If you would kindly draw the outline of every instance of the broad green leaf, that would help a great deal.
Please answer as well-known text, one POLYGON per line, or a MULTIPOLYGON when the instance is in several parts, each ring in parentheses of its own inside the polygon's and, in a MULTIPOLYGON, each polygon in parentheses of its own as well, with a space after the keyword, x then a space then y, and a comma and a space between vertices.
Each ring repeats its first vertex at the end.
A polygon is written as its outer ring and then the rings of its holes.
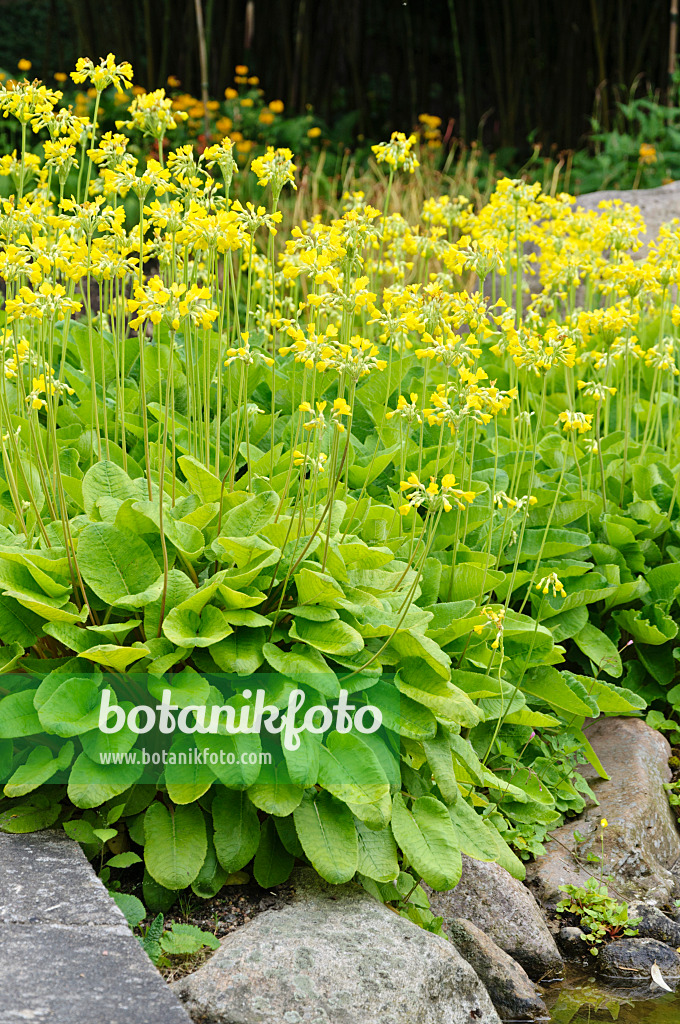
POLYGON ((453 766, 453 759, 450 740, 448 732, 443 726, 439 725, 436 736, 431 739, 423 739, 423 747, 426 755, 434 778, 438 786, 444 802, 448 805, 455 802, 459 795, 458 785, 453 766))
POLYGON ((218 861, 211 829, 207 835, 207 850, 204 862, 198 874, 190 886, 195 894, 203 899, 211 899, 217 894, 226 882, 229 874, 218 861))
POLYGON ((642 644, 655 646, 663 644, 677 636, 678 628, 676 623, 656 606, 650 606, 641 610, 626 609, 614 612, 612 616, 621 629, 626 631, 637 641, 642 644))
POLYGON ((462 864, 457 835, 445 805, 433 797, 425 796, 413 801, 410 810, 406 805, 400 792, 394 795, 391 827, 396 841, 417 873, 435 890, 440 891, 454 888, 461 876, 462 864))
POLYGON ((173 643, 180 648, 208 647, 219 642, 232 633, 233 629, 222 611, 208 603, 200 613, 181 606, 171 610, 163 622, 163 634, 173 643))
POLYGON ((362 821, 356 820, 355 825, 358 843, 358 869, 359 873, 376 881, 386 883, 394 880, 399 874, 396 843, 389 827, 378 830, 369 829, 362 821))
POLYGON ((522 683, 522 689, 525 694, 540 698, 544 701, 559 714, 570 716, 587 717, 592 716, 592 708, 572 691, 563 677, 557 670, 550 666, 536 668, 527 673, 522 683))
POLYGON ((294 644, 290 651, 284 651, 270 643, 264 643, 262 650, 265 658, 271 667, 285 676, 298 683, 310 685, 326 696, 332 698, 339 696, 340 688, 337 676, 329 666, 321 653, 314 648, 301 644, 294 644))
POLYGON ((451 657, 441 649, 435 641, 428 637, 409 629, 410 630, 398 630, 391 641, 390 648, 403 660, 414 658, 420 658, 441 677, 448 680, 451 673, 451 657))
POLYGON ((355 734, 332 731, 320 751, 318 783, 326 790, 349 805, 357 817, 372 824, 378 820, 383 826, 388 823, 391 811, 389 782, 374 751, 355 734))
POLYGON ((261 828, 259 845, 253 863, 253 873, 256 881, 263 888, 268 888, 281 884, 287 880, 292 870, 295 858, 286 850, 281 841, 272 818, 268 818, 261 828))
POLYGON ((461 851, 474 859, 485 861, 494 861, 506 869, 512 876, 521 880, 525 878, 525 869, 523 863, 511 850, 491 823, 485 821, 461 798, 455 805, 449 807, 449 813, 459 841, 461 851))
POLYGON ((355 875, 358 862, 358 845, 353 816, 346 804, 332 796, 329 792, 322 790, 314 793, 306 792, 302 802, 293 813, 296 830, 305 854, 318 873, 329 882, 336 884, 347 882, 355 875))
POLYGON ((137 782, 143 772, 143 764, 124 764, 118 765, 104 764, 82 753, 77 757, 70 774, 68 786, 68 796, 75 806, 83 808, 97 807, 109 800, 123 793, 137 782))
POLYGON ((93 464, 82 479, 82 490, 84 507, 86 515, 92 517, 98 499, 104 497, 115 499, 121 503, 128 498, 139 498, 139 493, 133 482, 121 467, 110 461, 103 460, 93 464))
POLYGON ((262 665, 264 658, 262 650, 267 637, 267 631, 262 628, 244 628, 238 630, 210 647, 210 654, 221 670, 230 673, 235 673, 240 676, 250 676, 262 665))
POLYGON ((51 827, 56 821, 62 809, 59 803, 48 802, 38 805, 27 803, 13 803, 5 807, 0 813, 0 831, 16 834, 30 833, 51 827))
POLYGON ((254 855, 258 847, 260 838, 260 825, 256 809, 245 792, 234 791, 221 787, 216 793, 212 805, 212 812, 214 828, 214 843, 218 859, 223 868, 228 872, 238 871, 246 865, 254 855))
POLYGON ((381 711, 383 723, 387 728, 402 735, 416 740, 435 737, 437 727, 435 717, 429 709, 400 692, 395 685, 380 681, 367 692, 367 703, 375 706, 381 711))
POLYGON ((591 623, 587 623, 578 633, 574 634, 573 639, 575 643, 591 661, 597 670, 615 677, 622 676, 623 668, 620 655, 615 645, 608 636, 591 623))
POLYGON ((90 731, 98 726, 101 701, 101 694, 97 680, 86 676, 75 676, 60 684, 40 708, 38 714, 41 725, 47 731, 63 737, 76 736, 90 731))
POLYGON ((84 580, 100 598, 115 607, 128 608, 142 607, 160 596, 163 586, 163 576, 162 571, 151 550, 143 540, 128 530, 117 527, 109 523, 91 523, 84 528, 78 539, 78 564, 84 580))
POLYGON ((353 627, 341 620, 322 623, 299 619, 291 624, 289 635, 292 640, 298 640, 307 645, 329 655, 351 655, 359 653, 364 647, 364 642, 361 636, 353 627))
POLYGON ((197 494, 202 503, 218 502, 223 490, 220 479, 207 469, 192 456, 185 455, 178 458, 179 465, 193 493, 197 494))
POLYGON ((48 748, 43 746, 36 747, 31 750, 25 762, 17 768, 4 787, 4 795, 11 798, 18 798, 26 795, 48 781, 62 768, 68 766, 73 755, 73 745, 71 742, 68 746, 70 753, 65 765, 62 759, 53 757, 52 751, 48 748))
MULTIPOLYGON (((110 895, 123 914, 130 928, 135 928, 143 921, 147 913, 145 906, 139 898, 131 894, 113 891, 110 895)), ((110 866, 112 861, 108 861, 110 866)))
POLYGON ((402 694, 429 708, 438 720, 445 723, 472 727, 478 724, 482 717, 479 710, 465 693, 442 679, 420 669, 417 662, 407 660, 395 677, 395 682, 402 694))
POLYGON ((198 804, 169 808, 159 801, 154 801, 147 809, 144 819, 144 855, 145 865, 153 879, 166 889, 177 890, 189 886, 197 876, 204 862, 207 850, 206 826, 202 810, 198 804))
POLYGON ((39 719, 33 703, 36 690, 32 689, 10 694, 0 698, 0 739, 10 739, 32 735, 43 731, 43 727, 39 719))
POLYGON ((148 656, 150 652, 147 647, 128 647, 111 644, 104 644, 95 646, 79 652, 79 656, 96 664, 111 668, 118 672, 125 673, 129 666, 135 662, 148 656))
POLYGON ((173 803, 181 805, 191 804, 208 791, 215 780, 215 776, 208 764, 198 763, 197 755, 198 749, 193 735, 175 734, 171 748, 167 755, 167 761, 164 773, 168 794, 173 803))

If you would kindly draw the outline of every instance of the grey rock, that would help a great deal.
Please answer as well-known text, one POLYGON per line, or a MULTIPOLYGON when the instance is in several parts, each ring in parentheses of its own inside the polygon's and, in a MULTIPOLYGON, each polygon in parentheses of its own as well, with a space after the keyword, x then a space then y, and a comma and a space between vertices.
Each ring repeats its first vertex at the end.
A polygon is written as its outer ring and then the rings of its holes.
POLYGON ((448 934, 459 952, 470 965, 484 984, 499 1015, 503 1021, 528 1021, 547 1020, 549 1016, 546 1005, 537 993, 532 983, 523 968, 471 922, 461 919, 454 919, 448 923, 448 934))
POLYGON ((462 917, 474 924, 523 967, 527 974, 535 980, 556 978, 562 975, 563 963, 554 939, 531 892, 503 868, 492 862, 482 862, 463 855, 463 869, 461 879, 455 889, 445 892, 428 891, 432 912, 443 917, 445 929, 452 919, 462 917))
POLYGON ((586 943, 582 937, 585 934, 581 928, 574 926, 564 926, 559 929, 557 937, 558 946, 564 955, 570 959, 579 959, 588 953, 588 948, 586 943))
POLYGON ((111 899, 101 881, 94 872, 79 846, 62 831, 55 830, 26 834, 0 834, 0 923, 53 923, 83 925, 90 924, 125 925, 125 918, 111 899))
POLYGON ((546 844, 546 852, 527 867, 527 881, 539 900, 551 908, 564 896, 558 889, 563 884, 584 885, 594 874, 599 878, 599 869, 586 861, 588 852, 601 856, 601 818, 609 822, 604 831, 604 874, 610 893, 617 898, 666 905, 675 894, 680 895, 680 839, 663 784, 671 778, 668 763, 670 748, 667 739, 638 719, 608 718, 596 720, 586 728, 586 734, 609 777, 609 781, 600 779, 590 765, 581 766, 580 770, 588 780, 599 803, 598 807, 588 806, 582 815, 551 832, 555 840, 546 844), (574 857, 576 829, 586 840, 578 845, 578 860, 574 857))
POLYGON ((0 1018, 3 1024, 25 1024, 29 1021, 38 1024, 160 1024, 190 1024, 184 1010, 144 953, 126 925, 100 926, 0 924, 0 1018))
POLYGON ((637 926, 638 936, 656 939, 675 947, 680 946, 680 923, 673 920, 656 907, 641 903, 630 903, 628 909, 629 918, 636 917, 641 918, 637 926))
POLYGON ((304 868, 294 876, 295 895, 281 910, 267 910, 225 938, 212 958, 197 971, 172 985, 195 1021, 217 1024, 371 1024, 499 1024, 499 1018, 479 978, 450 942, 427 932, 375 901, 357 884, 332 886, 317 880, 314 873, 304 868))
POLYGON ((651 967, 657 965, 664 979, 671 987, 680 980, 680 956, 675 950, 653 938, 623 938, 607 944, 601 948, 593 966, 599 975, 609 978, 627 979, 633 981, 643 978, 651 978, 651 967))

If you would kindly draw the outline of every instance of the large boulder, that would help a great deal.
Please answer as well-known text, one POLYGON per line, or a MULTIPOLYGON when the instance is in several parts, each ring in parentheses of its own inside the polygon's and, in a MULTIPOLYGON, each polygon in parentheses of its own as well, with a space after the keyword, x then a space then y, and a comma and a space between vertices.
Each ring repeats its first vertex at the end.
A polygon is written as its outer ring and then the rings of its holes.
POLYGON ((422 929, 377 902, 356 884, 333 886, 319 881, 312 871, 303 869, 295 875, 293 899, 279 910, 267 910, 225 938, 212 958, 197 971, 172 985, 195 1021, 225 1024, 386 1024, 500 1024, 499 1018, 481 981, 453 944, 422 929))
POLYGON ((484 984, 502 1021, 527 1021, 546 1020, 548 1016, 547 1008, 523 968, 471 922, 461 919, 454 919, 448 923, 448 933, 459 952, 467 961, 484 984))
POLYGON ((500 866, 492 862, 482 862, 463 855, 463 869, 461 879, 455 889, 445 892, 428 891, 432 912, 444 918, 444 929, 454 918, 464 918, 475 925, 524 968, 528 975, 535 980, 556 978, 562 974, 563 962, 552 935, 534 898, 527 888, 500 866))
POLYGON ((601 856, 601 835, 604 839, 603 873, 612 895, 626 900, 637 899, 658 905, 668 904, 672 897, 680 894, 680 876, 676 874, 680 860, 680 839, 663 784, 671 778, 668 762, 670 748, 666 739, 639 719, 603 718, 591 723, 585 732, 609 778, 602 781, 589 764, 581 767, 599 801, 599 806, 588 806, 582 815, 552 832, 553 840, 547 844, 545 853, 527 867, 527 880, 538 898, 552 908, 562 897, 559 887, 564 884, 585 885, 589 878, 600 875, 600 869, 586 858, 589 852, 601 856), (586 838, 575 844, 574 831, 586 838), (602 818, 608 822, 603 830, 600 825, 602 818))

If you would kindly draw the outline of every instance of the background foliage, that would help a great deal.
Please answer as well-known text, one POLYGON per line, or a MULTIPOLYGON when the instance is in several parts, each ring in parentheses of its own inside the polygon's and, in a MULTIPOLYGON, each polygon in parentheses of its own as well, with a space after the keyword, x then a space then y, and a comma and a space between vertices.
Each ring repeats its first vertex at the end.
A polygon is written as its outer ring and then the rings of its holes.
MULTIPOLYGON (((292 112, 304 112, 308 103, 328 122, 349 115, 355 131, 376 137, 414 123, 424 110, 453 121, 453 133, 469 141, 480 135, 487 146, 527 147, 528 137, 558 149, 579 145, 593 113, 607 130, 613 123, 622 85, 665 90, 669 31, 668 0, 575 0, 569 4, 531 0, 388 0, 326 0, 321 4, 303 0, 204 0, 210 92, 221 96, 237 63, 246 62, 261 79, 270 96, 278 95, 292 112)), ((169 74, 179 77, 186 88, 198 94, 200 83, 194 3, 188 0, 1 0, 0 66, 14 68, 21 57, 32 59, 36 74, 45 79, 72 66, 79 53, 102 55, 112 50, 135 65, 138 81, 149 89, 164 85, 169 74)))

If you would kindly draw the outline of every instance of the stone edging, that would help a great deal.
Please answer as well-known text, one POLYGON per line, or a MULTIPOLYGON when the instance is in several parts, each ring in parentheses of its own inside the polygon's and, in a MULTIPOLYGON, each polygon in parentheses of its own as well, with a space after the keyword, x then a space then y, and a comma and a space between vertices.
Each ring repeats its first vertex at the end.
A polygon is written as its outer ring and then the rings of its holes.
POLYGON ((188 1015, 141 948, 118 909, 77 844, 62 832, 47 831, 20 835, 0 834, 0 1000, 2 1024, 24 1024, 27 1020, 59 1024, 191 1024, 188 1015))

